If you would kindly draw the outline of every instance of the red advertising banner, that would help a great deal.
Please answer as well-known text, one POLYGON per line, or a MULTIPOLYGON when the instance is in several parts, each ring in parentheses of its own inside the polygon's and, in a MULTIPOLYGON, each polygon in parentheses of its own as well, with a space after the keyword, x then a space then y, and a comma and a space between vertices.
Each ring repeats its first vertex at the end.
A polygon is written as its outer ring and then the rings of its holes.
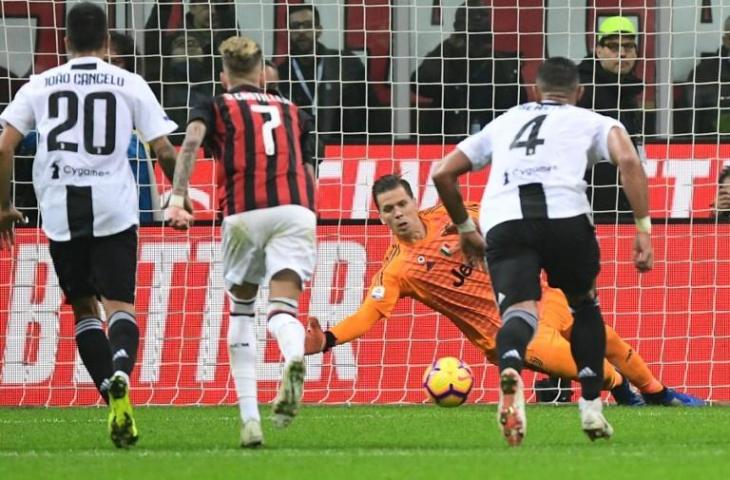
MULTIPOLYGON (((663 383, 715 401, 730 401, 730 224, 679 225, 655 226, 656 268, 640 277, 629 260, 633 226, 598 226, 604 264, 600 279, 600 299, 606 319, 646 360, 663 383)), ((221 274, 218 227, 197 227, 185 235, 163 228, 142 228, 140 235, 137 301, 138 320, 142 338, 133 378, 133 401, 142 404, 217 404, 234 402, 235 395, 227 364, 226 337, 228 307, 221 274)), ((98 402, 98 397, 75 351, 73 316, 63 301, 43 234, 35 229, 19 229, 15 250, 0 254, 0 405, 84 405, 98 402)), ((472 365, 477 379, 470 401, 496 401, 496 372, 447 320, 410 300, 402 300, 393 318, 379 323, 362 339, 308 359, 306 402, 420 402, 425 399, 419 383, 425 367, 440 356, 455 355, 472 365)), ((339 226, 320 226, 317 271, 303 300, 302 319, 306 314, 317 316, 325 327, 336 323, 356 310, 390 240, 385 226, 339 226)), ((272 399, 280 373, 278 348, 266 334, 263 314, 258 316, 260 401, 272 399)), ((265 309, 264 297, 258 305, 265 309)))
MULTIPOLYGON (((437 204, 438 196, 429 177, 438 161, 455 147, 451 145, 430 145, 398 144, 394 145, 331 145, 326 147, 324 159, 319 168, 318 206, 320 219, 356 219, 375 218, 377 213, 371 199, 370 189, 375 179, 387 173, 401 173, 411 184, 423 209, 437 204)), ((708 218, 716 195, 718 175, 724 166, 730 165, 730 144, 653 144, 646 146, 645 170, 649 179, 651 215, 655 218, 708 218)), ((191 195, 197 209, 196 215, 200 219, 213 219, 217 203, 215 191, 215 163, 209 159, 200 159, 196 165, 191 182, 191 195)), ((467 200, 480 201, 488 174, 486 169, 465 177, 462 182, 464 194, 467 200)), ((157 166, 160 191, 163 196, 170 190, 157 166)))

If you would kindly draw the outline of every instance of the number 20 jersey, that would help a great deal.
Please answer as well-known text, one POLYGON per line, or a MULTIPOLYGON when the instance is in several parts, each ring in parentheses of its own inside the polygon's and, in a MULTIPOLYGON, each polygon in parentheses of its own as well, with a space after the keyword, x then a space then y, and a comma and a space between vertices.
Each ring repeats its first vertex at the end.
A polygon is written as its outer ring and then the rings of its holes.
POLYGON ((33 166, 33 181, 43 220, 43 229, 51 240, 62 241, 85 236, 106 236, 120 232, 139 222, 137 189, 127 156, 127 150, 135 127, 146 142, 173 132, 178 127, 167 116, 147 84, 142 77, 107 63, 96 57, 80 57, 31 77, 0 116, 2 123, 11 125, 25 135, 35 128, 38 133, 38 144, 33 166))
POLYGON ((583 108, 551 102, 532 102, 511 108, 475 134, 458 144, 457 148, 469 158, 474 172, 491 163, 489 179, 481 202, 480 225, 483 233, 503 222, 519 219, 567 218, 590 213, 590 206, 585 192, 586 188, 584 177, 587 168, 600 161, 610 160, 607 144, 608 134, 613 127, 625 128, 618 121, 583 108))

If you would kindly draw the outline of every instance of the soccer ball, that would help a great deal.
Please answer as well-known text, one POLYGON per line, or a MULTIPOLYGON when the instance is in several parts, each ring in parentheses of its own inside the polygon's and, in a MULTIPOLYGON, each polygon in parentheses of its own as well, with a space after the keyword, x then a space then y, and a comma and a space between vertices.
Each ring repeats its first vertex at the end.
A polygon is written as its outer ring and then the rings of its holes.
POLYGON ((423 386, 431 400, 437 405, 443 407, 455 407, 464 403, 473 385, 473 375, 471 370, 467 364, 455 357, 444 357, 439 359, 426 369, 423 379, 423 386))

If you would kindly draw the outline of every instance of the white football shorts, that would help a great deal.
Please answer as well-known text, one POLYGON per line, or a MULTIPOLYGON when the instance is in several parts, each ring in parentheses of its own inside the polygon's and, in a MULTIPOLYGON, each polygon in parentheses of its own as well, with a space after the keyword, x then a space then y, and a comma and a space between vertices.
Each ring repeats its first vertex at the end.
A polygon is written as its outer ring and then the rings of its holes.
POLYGON ((268 282, 274 274, 286 269, 296 272, 304 283, 310 279, 316 262, 316 215, 310 209, 297 205, 284 205, 275 207, 252 210, 225 217, 222 224, 222 243, 224 276, 227 289, 245 282, 259 285, 268 282))

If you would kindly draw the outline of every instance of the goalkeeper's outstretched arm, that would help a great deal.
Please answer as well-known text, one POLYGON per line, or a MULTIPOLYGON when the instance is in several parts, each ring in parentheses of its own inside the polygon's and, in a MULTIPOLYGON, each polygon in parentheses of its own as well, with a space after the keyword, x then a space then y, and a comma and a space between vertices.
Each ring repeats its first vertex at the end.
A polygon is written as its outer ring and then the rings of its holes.
POLYGON ((305 354, 308 355, 323 352, 337 345, 347 343, 367 333, 382 317, 381 313, 367 304, 363 304, 356 313, 347 317, 331 329, 326 331, 322 331, 319 321, 314 317, 310 317, 305 340, 305 354))

